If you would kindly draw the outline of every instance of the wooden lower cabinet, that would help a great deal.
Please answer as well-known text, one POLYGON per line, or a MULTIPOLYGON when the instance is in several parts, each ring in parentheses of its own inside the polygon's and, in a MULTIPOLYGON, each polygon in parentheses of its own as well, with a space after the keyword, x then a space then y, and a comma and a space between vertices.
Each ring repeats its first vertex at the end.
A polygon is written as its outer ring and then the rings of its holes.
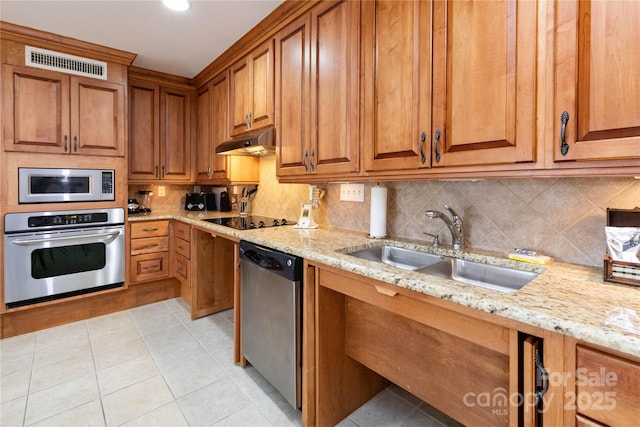
POLYGON ((238 270, 234 261, 237 250, 237 242, 213 235, 209 232, 194 228, 192 236, 192 241, 190 265, 191 277, 191 313, 193 319, 234 307, 234 280, 238 270))
POLYGON ((628 359, 580 345, 576 345, 575 350, 576 371, 575 382, 575 393, 569 395, 573 398, 568 404, 575 404, 577 425, 592 426, 590 425, 623 426, 636 425, 640 419, 640 405, 638 399, 640 395, 640 361, 628 359))
POLYGON ((130 245, 130 269, 129 276, 132 283, 168 278, 170 273, 169 252, 169 220, 159 220, 153 221, 136 222, 131 224, 130 229, 131 242, 130 245))
POLYGON ((172 253, 171 263, 172 263, 171 271, 173 276, 181 282, 181 296, 187 303, 191 304, 191 276, 190 272, 191 244, 191 226, 179 221, 172 221, 171 225, 172 253))

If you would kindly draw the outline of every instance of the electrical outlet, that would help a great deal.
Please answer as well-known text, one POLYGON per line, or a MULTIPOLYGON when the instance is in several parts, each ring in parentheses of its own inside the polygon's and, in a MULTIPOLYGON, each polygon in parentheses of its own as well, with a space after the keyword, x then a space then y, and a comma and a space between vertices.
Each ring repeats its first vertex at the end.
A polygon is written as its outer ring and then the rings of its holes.
POLYGON ((158 186, 158 197, 165 197, 166 195, 165 190, 165 186, 158 186))
POLYGON ((342 183, 340 190, 340 201, 364 202, 364 184, 356 183, 342 183))

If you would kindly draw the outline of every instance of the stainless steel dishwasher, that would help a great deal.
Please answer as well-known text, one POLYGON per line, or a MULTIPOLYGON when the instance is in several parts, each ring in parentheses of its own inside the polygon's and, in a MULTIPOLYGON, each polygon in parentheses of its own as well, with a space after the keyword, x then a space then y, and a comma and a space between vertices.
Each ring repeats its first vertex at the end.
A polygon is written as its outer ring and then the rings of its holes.
POLYGON ((283 396, 295 409, 301 407, 301 365, 302 291, 303 259, 298 257, 264 247, 245 241, 240 241, 241 299, 241 339, 243 355, 283 396))

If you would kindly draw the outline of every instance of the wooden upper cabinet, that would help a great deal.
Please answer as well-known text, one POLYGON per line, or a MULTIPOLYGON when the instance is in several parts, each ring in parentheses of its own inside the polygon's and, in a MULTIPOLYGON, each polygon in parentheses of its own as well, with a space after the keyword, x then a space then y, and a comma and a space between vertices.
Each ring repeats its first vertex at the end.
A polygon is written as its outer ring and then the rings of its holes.
POLYGON ((230 67, 230 135, 234 136, 270 125, 274 123, 273 113, 274 109, 274 57, 273 40, 271 38, 230 67))
POLYGON ((278 149, 277 172, 278 176, 304 175, 310 171, 307 162, 310 146, 310 88, 309 84, 310 72, 310 44, 311 18, 309 14, 305 14, 279 32, 276 38, 276 58, 278 58, 276 66, 276 137, 278 149))
POLYGON ((431 90, 431 3, 424 1, 404 1, 384 0, 380 1, 367 1, 362 3, 362 61, 362 131, 364 166, 366 171, 403 170, 430 167, 431 90))
POLYGON ((537 11, 536 2, 511 0, 503 1, 449 1, 433 2, 433 109, 431 134, 433 167, 505 164, 535 161, 536 121, 536 57, 537 39, 536 35, 537 11))
POLYGON ((156 167, 160 161, 159 134, 160 130, 158 122, 159 116, 159 85, 142 81, 130 80, 129 85, 129 160, 129 179, 148 180, 153 180, 157 178, 156 167))
POLYGON ((229 139, 228 125, 229 121, 229 72, 225 71, 215 77, 198 91, 197 107, 198 112, 196 164, 197 172, 197 182, 210 184, 255 183, 259 182, 259 159, 252 157, 224 156, 216 154, 216 148, 223 142, 229 139))
POLYGON ((130 144, 129 149, 129 181, 148 181, 165 180, 181 182, 191 181, 191 90, 182 88, 166 87, 153 82, 131 79, 129 85, 130 144))
POLYGON ((160 105, 160 145, 162 149, 160 159, 161 179, 184 181, 191 181, 191 175, 191 90, 163 87, 160 91, 161 98, 160 105))
POLYGON ((555 77, 554 136, 553 158, 554 162, 620 159, 640 159, 640 151, 640 41, 640 3, 636 1, 556 1, 555 77), (562 116, 565 111, 568 118, 563 132, 562 116), (561 136, 564 132, 566 145, 562 144, 561 136))
POLYGON ((361 2, 348 1, 326 2, 311 10, 311 107, 311 148, 309 160, 311 173, 333 175, 351 174, 360 172, 359 122, 359 72, 360 10, 361 2))
POLYGON ((126 144, 125 131, 125 91, 122 85, 89 78, 75 77, 62 73, 21 66, 3 65, 3 76, 4 108, 3 112, 5 149, 9 151, 15 151, 62 154, 66 153, 105 156, 124 156, 126 144))

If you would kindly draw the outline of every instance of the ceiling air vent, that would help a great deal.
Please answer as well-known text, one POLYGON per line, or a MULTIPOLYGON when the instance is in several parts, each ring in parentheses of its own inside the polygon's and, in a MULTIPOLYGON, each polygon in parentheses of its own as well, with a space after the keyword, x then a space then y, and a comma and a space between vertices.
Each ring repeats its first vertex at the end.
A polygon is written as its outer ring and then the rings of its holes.
POLYGON ((29 46, 25 46, 25 62, 27 66, 68 73, 88 77, 105 80, 107 79, 107 63, 90 59, 48 50, 29 46))

